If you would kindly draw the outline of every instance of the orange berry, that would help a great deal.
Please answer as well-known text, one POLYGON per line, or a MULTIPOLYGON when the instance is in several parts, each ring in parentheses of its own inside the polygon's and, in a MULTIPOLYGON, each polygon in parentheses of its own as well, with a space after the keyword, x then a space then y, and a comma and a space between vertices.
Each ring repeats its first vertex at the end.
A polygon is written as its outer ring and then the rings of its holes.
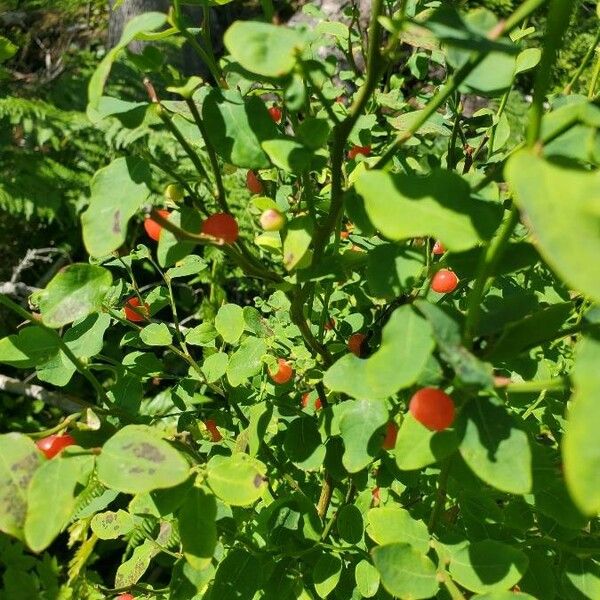
POLYGON ((429 387, 418 390, 412 397, 409 404, 409 411, 414 418, 430 430, 441 431, 451 426, 454 420, 455 412, 455 407, 453 399, 443 391, 436 388, 429 387))
POLYGON ((277 123, 281 122, 282 116, 282 112, 280 108, 276 106, 273 106, 268 109, 269 114, 274 122, 277 123))
POLYGON ((138 297, 134 296, 127 300, 124 306, 125 315, 126 319, 132 322, 138 322, 145 321, 149 314, 149 304, 144 304, 143 308, 140 308, 140 301, 138 297), (135 310, 137 307, 138 311, 135 310))
POLYGON ((253 194, 262 194, 264 189, 261 181, 253 170, 248 170, 246 177, 246 184, 249 191, 253 194))
POLYGON ((366 339, 366 335, 362 333, 354 333, 348 340, 348 349, 354 354, 359 357, 361 357, 363 353, 363 346, 366 339))
POLYGON ((435 292, 442 293, 450 293, 454 291, 458 285, 459 281, 458 277, 454 272, 447 269, 441 269, 436 272, 431 281, 431 287, 435 292))
POLYGON ((208 217, 203 223, 201 229, 202 233, 220 239, 227 244, 232 244, 237 240, 239 233, 238 225, 234 217, 227 213, 217 213, 208 217))
POLYGON ((275 373, 269 372, 270 377, 275 383, 280 384, 284 384, 288 382, 293 376, 294 372, 292 366, 285 360, 279 357, 278 362, 278 369, 275 373))
POLYGON ((359 155, 369 156, 371 153, 371 145, 365 146, 354 146, 349 150, 348 154, 348 158, 351 160, 355 159, 359 155))
MULTIPOLYGON (((154 241, 158 241, 162 232, 163 227, 160 225, 149 216, 144 222, 144 228, 148 236, 154 241)), ((159 210, 157 213, 165 219, 169 219, 170 213, 168 210, 159 210)))
POLYGON ((434 243, 434 245, 432 251, 434 255, 440 255, 445 254, 446 250, 442 243, 438 240, 434 243))
POLYGON ((387 423, 385 437, 382 444, 382 447, 387 450, 391 450, 395 448, 398 431, 398 427, 396 423, 392 421, 387 423))
POLYGON ((65 448, 76 443, 75 439, 70 434, 64 434, 62 435, 51 435, 37 441, 36 445, 49 460, 58 454, 65 448))
POLYGON ((215 420, 211 419, 207 419, 204 423, 211 436, 213 442, 218 442, 222 440, 222 436, 217 427, 215 420))

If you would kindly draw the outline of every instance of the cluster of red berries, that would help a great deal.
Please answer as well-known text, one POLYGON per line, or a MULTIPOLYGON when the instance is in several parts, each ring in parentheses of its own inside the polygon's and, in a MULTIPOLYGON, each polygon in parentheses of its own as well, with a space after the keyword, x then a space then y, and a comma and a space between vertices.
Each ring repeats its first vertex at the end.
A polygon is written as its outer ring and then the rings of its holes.
POLYGON ((70 434, 61 434, 59 435, 51 435, 37 441, 36 445, 47 458, 50 459, 60 453, 63 449, 76 443, 75 439, 70 434))

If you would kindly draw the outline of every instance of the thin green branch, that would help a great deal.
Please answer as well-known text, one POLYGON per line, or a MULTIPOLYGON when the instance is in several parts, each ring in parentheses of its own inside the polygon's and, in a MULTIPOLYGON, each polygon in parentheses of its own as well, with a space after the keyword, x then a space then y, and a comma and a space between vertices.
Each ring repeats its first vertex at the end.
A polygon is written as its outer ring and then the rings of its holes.
POLYGON ((479 321, 481 313, 481 305, 484 293, 489 280, 493 277, 495 269, 505 250, 514 229, 519 220, 519 212, 513 204, 509 213, 505 218, 495 238, 489 242, 486 248, 482 253, 474 285, 467 298, 467 309, 463 337, 463 342, 467 347, 471 347, 473 335, 479 321))
POLYGON ((576 71, 569 83, 565 87, 563 93, 567 95, 571 93, 573 88, 579 79, 584 70, 587 66, 589 62, 597 48, 598 44, 600 41, 600 27, 599 27, 596 34, 594 39, 587 52, 576 71))
POLYGON ((195 103, 192 98, 186 98, 186 102, 203 139, 205 143, 205 148, 209 157, 217 189, 216 194, 217 201, 223 212, 230 213, 226 198, 226 193, 223 182, 220 168, 215 150, 208 137, 206 128, 195 103))

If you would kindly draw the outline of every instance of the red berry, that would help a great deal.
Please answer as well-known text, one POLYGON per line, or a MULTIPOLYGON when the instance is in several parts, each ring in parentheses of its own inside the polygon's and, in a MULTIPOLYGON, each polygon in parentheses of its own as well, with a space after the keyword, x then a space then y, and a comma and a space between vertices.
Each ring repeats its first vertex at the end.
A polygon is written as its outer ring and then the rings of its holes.
POLYGON ((458 285, 459 280, 455 273, 447 269, 441 269, 436 272, 431 281, 431 287, 435 292, 442 293, 449 293, 454 291, 458 285))
POLYGON ((354 354, 360 358, 362 354, 363 345, 366 339, 366 335, 361 333, 354 333, 348 340, 348 349, 354 354))
POLYGON ((345 240, 349 238, 350 233, 348 231, 344 230, 343 229, 340 233, 340 237, 345 240))
POLYGON ((117 600, 135 600, 134 596, 132 594, 126 593, 124 594, 122 594, 115 599, 117 600))
POLYGON ((434 255, 440 255, 445 254, 446 250, 442 243, 438 240, 434 243, 433 249, 432 251, 434 255))
POLYGON ((284 384, 288 382, 293 376, 294 372, 290 364, 284 359, 280 358, 278 361, 278 369, 275 373, 269 372, 270 377, 275 383, 280 384, 284 384))
POLYGON ((236 220, 229 213, 217 213, 210 216, 203 222, 201 230, 203 234, 210 235, 216 238, 222 239, 224 243, 231 244, 237 240, 239 232, 238 226, 236 220))
POLYGON ((268 111, 272 119, 275 123, 279 123, 281 121, 282 117, 282 112, 280 108, 276 106, 273 106, 268 109, 268 111))
POLYGON ((277 210, 273 209, 267 209, 261 214, 260 219, 260 223, 262 228, 266 231, 278 231, 282 229, 285 224, 286 219, 284 215, 277 210))
POLYGON ((222 436, 217 427, 215 420, 211 419, 207 419, 204 423, 207 429, 210 433, 213 442, 218 442, 222 440, 222 436))
MULTIPOLYGON (((147 234, 152 240, 157 241, 159 240, 163 227, 156 222, 149 216, 144 222, 144 227, 147 234)), ((158 214, 165 219, 169 219, 170 213, 168 210, 158 210, 158 214)))
POLYGON ((387 423, 385 437, 382 444, 382 447, 387 450, 391 450, 395 448, 398 431, 398 427, 396 423, 392 421, 387 423))
POLYGON ((140 301, 138 297, 134 296, 127 300, 124 307, 126 319, 133 322, 140 322, 146 320, 149 314, 149 305, 145 303, 143 308, 139 308, 140 306, 140 301), (138 308, 139 313, 133 309, 138 308))
POLYGON ((57 455, 65 448, 76 443, 75 439, 70 434, 64 434, 62 435, 51 435, 37 441, 36 444, 39 449, 43 452, 46 458, 50 459, 57 455))
POLYGON ((254 171, 248 170, 246 178, 246 184, 249 191, 253 194, 263 194, 263 185, 262 183, 254 171))
POLYGON ((331 319, 325 323, 324 328, 326 331, 330 331, 334 329, 336 324, 335 320, 333 318, 331 319))
POLYGON ((348 153, 348 158, 351 160, 355 159, 357 155, 362 154, 360 155, 369 156, 371 153, 371 145, 365 146, 353 146, 348 153))
POLYGON ((454 420, 455 412, 454 400, 440 389, 427 387, 416 392, 412 397, 409 404, 409 411, 414 418, 430 430, 441 431, 451 426, 454 420))
MULTIPOLYGON (((310 392, 307 392, 302 395, 302 399, 301 403, 303 408, 306 408, 308 405, 310 394, 310 392)), ((320 410, 322 407, 322 402, 320 398, 317 398, 314 403, 314 406, 315 410, 320 410)))

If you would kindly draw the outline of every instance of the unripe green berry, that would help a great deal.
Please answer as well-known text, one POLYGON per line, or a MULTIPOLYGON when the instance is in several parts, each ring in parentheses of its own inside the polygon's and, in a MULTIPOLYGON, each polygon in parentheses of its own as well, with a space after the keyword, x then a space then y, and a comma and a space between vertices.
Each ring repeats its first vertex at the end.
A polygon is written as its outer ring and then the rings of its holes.
POLYGON ((185 193, 183 187, 179 184, 169 184, 165 189, 164 194, 166 199, 170 201, 178 203, 183 200, 185 193))
POLYGON ((261 214, 260 219, 260 223, 262 228, 266 231, 277 231, 281 230, 284 226, 286 221, 286 217, 282 213, 277 210, 273 209, 267 209, 261 214))

